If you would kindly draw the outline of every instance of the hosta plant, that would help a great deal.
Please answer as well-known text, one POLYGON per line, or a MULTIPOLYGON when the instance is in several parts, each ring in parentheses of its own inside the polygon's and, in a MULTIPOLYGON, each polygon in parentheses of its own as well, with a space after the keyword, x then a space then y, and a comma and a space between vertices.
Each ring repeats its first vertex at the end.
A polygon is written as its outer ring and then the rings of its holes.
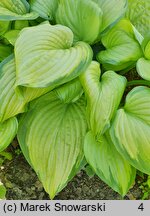
POLYGON ((150 1, 126 0, 75 0, 46 0, 42 1, 36 0, 2 0, 0 4, 0 151, 4 151, 16 136, 25 158, 37 174, 50 198, 53 199, 82 168, 88 163, 94 173, 114 190, 124 196, 134 184, 137 170, 150 175, 150 88, 150 36, 149 7, 150 1), (131 70, 134 71, 135 81, 131 76, 131 70))

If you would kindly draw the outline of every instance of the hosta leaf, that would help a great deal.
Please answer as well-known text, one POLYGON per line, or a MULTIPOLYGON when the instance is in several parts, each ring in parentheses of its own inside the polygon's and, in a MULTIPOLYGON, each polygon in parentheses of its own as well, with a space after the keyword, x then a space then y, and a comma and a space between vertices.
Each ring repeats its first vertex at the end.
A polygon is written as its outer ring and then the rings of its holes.
POLYGON ((0 123, 0 151, 3 151, 11 142, 15 136, 17 132, 18 126, 18 122, 16 118, 14 117, 13 117, 2 123, 0 123))
POLYGON ((150 126, 150 90, 148 87, 144 87, 140 86, 141 87, 135 87, 127 96, 125 106, 121 109, 118 110, 111 129, 111 135, 114 143, 117 149, 122 155, 124 157, 136 168, 141 171, 145 173, 150 174, 150 140, 149 136, 150 126))
POLYGON ((54 16, 55 15, 58 4, 58 0, 42 0, 44 1, 38 0, 30 0, 31 9, 32 11, 36 11, 39 15, 41 17, 48 20, 53 20, 54 16))
POLYGON ((25 111, 26 111, 26 104, 31 101, 50 91, 52 87, 42 88, 30 88, 22 87, 21 90, 21 95, 16 93, 15 89, 16 75, 16 71, 15 60, 13 55, 9 57, 0 64, 0 93, 1 91, 0 98, 0 121, 3 121, 9 118, 25 111))
POLYGON ((0 98, 0 121, 3 121, 17 114, 25 111, 25 106, 24 108, 25 103, 24 103, 23 99, 17 96, 14 89, 15 80, 15 63, 13 55, 12 55, 9 57, 0 64, 0 93, 1 91, 0 98))
MULTIPOLYGON (((28 20, 17 20, 13 22, 13 28, 9 30, 4 34, 3 35, 3 39, 4 37, 7 41, 8 42, 14 46, 15 43, 19 35, 20 31, 24 28, 29 26, 29 24, 28 20)), ((5 22, 7 21, 2 21, 5 22)))
POLYGON ((4 34, 9 28, 10 26, 10 22, 8 21, 0 21, 0 36, 4 34))
POLYGON ((19 35, 20 31, 21 30, 9 30, 11 31, 7 31, 3 36, 6 40, 7 39, 8 42, 14 46, 15 43, 19 35))
POLYGON ((23 97, 24 95, 24 99, 26 104, 31 101, 43 95, 52 90, 52 89, 51 87, 43 88, 30 88, 22 87, 21 89, 21 93, 23 97))
POLYGON ((84 170, 88 176, 90 178, 94 177, 95 173, 94 171, 89 164, 85 164, 87 165, 84 167, 84 170))
POLYGON ((79 80, 80 79, 75 79, 71 81, 66 84, 63 85, 57 88, 55 91, 59 99, 66 103, 70 103, 71 101, 75 101, 79 99, 83 93, 83 89, 81 84, 79 80))
POLYGON ((12 54, 12 48, 10 46, 6 45, 0 44, 0 61, 2 61, 11 54, 12 54))
POLYGON ((144 79, 150 81, 150 73, 149 69, 150 65, 150 35, 149 33, 144 37, 144 41, 143 39, 141 46, 143 51, 144 57, 141 58, 137 61, 136 66, 137 71, 140 76, 144 79))
POLYGON ((84 151, 87 161, 91 166, 97 175, 114 190, 123 196, 125 195, 133 183, 135 178, 135 169, 132 167, 130 165, 118 152, 112 142, 108 132, 102 136, 101 136, 99 140, 96 141, 96 140, 93 135, 92 132, 88 132, 85 138, 84 151))
POLYGON ((19 125, 18 138, 19 142, 24 153, 26 157, 31 163, 34 169, 38 175, 45 189, 49 194, 52 200, 56 194, 65 186, 70 179, 70 177, 74 176, 79 168, 81 163, 83 159, 83 140, 86 133, 87 127, 85 113, 85 102, 83 98, 82 98, 75 102, 65 103, 58 98, 56 92, 50 92, 37 100, 31 110, 26 114, 24 116, 19 125))
POLYGON ((0 200, 5 200, 6 199, 5 195, 6 197, 6 192, 7 192, 5 187, 1 181, 0 179, 0 200))
POLYGON ((146 123, 150 125, 150 117, 149 112, 150 114, 149 107, 150 101, 149 97, 150 93, 150 88, 141 86, 137 87, 136 87, 131 91, 129 92, 127 96, 126 101, 124 108, 126 111, 132 113, 132 114, 146 122, 146 123))
POLYGON ((33 12, 29 13, 29 5, 27 1, 25 0, 1 0, 0 3, 0 20, 29 20, 36 19, 38 16, 39 15, 35 12, 33 12))
POLYGON ((127 8, 127 0, 110 0, 112 1, 108 0, 92 0, 97 3, 101 9, 103 13, 102 20, 101 32, 105 30, 116 23, 125 13, 127 8))
POLYGON ((27 20, 18 20, 14 21, 14 30, 20 30, 24 28, 29 26, 29 21, 27 20))
POLYGON ((150 33, 149 33, 144 37, 144 41, 143 39, 141 46, 145 57, 146 58, 150 60, 150 33))
POLYGON ((130 19, 133 24, 143 36, 150 30, 150 0, 128 0, 128 9, 126 15, 126 17, 130 19))
POLYGON ((133 33, 134 31, 135 39, 140 43, 138 44, 142 45, 144 38, 140 32, 132 25, 133 33))
POLYGON ((89 0, 80 0, 76 1, 72 0, 60 0, 59 2, 58 9, 56 13, 56 22, 69 27, 73 32, 75 37, 74 39, 75 41, 79 41, 81 40, 91 44, 96 40, 99 34, 102 20, 102 11, 98 5, 93 1, 89 0))
POLYGON ((93 61, 84 74, 81 75, 81 80, 87 99, 87 113, 88 117, 89 125, 94 135, 99 136, 105 132, 110 126, 110 122, 116 111, 119 105, 125 89, 126 83, 126 78, 117 74, 116 73, 112 71, 108 71, 106 72, 101 76, 100 66, 99 63, 93 61))
POLYGON ((19 37, 16 42, 15 46, 16 68, 16 86, 37 87, 50 87, 54 88, 59 85, 69 81, 75 78, 81 74, 86 68, 91 61, 92 57, 92 51, 89 45, 83 42, 77 42, 72 48, 73 39, 73 35, 70 29, 66 27, 59 25, 52 26, 47 22, 38 26, 26 28, 21 32, 19 37))
POLYGON ((102 42, 103 44, 106 48, 106 50, 100 52, 97 57, 99 61, 103 64, 105 68, 109 70, 110 69, 118 71, 121 70, 125 69, 129 67, 133 67, 138 59, 142 56, 142 51, 139 44, 134 32, 133 27, 129 21, 124 19, 117 24, 102 38, 102 42))
POLYGON ((150 60, 148 60, 144 58, 140 58, 137 62, 136 67, 138 74, 144 79, 150 81, 150 60))

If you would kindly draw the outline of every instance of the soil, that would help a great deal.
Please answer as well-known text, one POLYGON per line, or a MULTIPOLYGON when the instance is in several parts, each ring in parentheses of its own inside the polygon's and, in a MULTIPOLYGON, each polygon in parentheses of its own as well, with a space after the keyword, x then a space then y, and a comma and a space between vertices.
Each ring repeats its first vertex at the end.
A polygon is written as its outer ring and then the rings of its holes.
MULTIPOLYGON (((6 199, 9 200, 48 200, 49 198, 48 194, 44 190, 34 171, 32 169, 28 164, 21 153, 19 155, 15 155, 12 160, 6 160, 1 167, 0 178, 7 189, 6 199)), ((56 196, 55 199, 60 200, 110 200, 133 199, 141 199, 143 194, 142 193, 142 189, 139 188, 139 182, 141 185, 142 178, 138 177, 136 181, 137 182, 123 199, 119 194, 115 192, 108 186, 103 182, 96 176, 90 177, 82 170, 76 175, 70 183, 68 183, 67 187, 56 196)))

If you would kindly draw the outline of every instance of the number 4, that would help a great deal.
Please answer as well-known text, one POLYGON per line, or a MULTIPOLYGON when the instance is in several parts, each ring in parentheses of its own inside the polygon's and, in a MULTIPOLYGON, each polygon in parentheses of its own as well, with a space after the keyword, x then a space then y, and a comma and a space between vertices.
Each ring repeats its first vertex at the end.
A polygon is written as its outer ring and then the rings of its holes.
POLYGON ((143 211, 144 209, 143 203, 141 203, 138 208, 139 210, 143 211))

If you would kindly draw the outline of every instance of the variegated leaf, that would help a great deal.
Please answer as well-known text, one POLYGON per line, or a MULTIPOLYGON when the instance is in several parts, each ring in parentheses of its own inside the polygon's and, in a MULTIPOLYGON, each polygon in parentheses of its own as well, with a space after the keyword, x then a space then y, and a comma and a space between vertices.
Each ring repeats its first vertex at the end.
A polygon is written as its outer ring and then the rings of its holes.
POLYGON ((8 146, 14 138, 16 136, 18 128, 18 122, 16 118, 17 117, 13 117, 2 123, 0 123, 0 152, 7 148, 8 146))
POLYGON ((126 194, 134 182, 135 178, 136 170, 119 154, 111 140, 111 138, 109 134, 109 132, 107 132, 97 140, 94 137, 91 131, 89 132, 88 132, 85 138, 84 151, 87 161, 91 166, 97 175, 114 190, 123 196, 126 195, 126 194))
POLYGON ((86 133, 87 127, 85 113, 85 102, 84 98, 81 98, 75 102, 65 103, 64 100, 60 100, 60 93, 58 98, 58 92, 54 91, 47 94, 43 96, 33 103, 31 109, 28 113, 24 115, 19 125, 18 138, 20 145, 25 156, 34 169, 38 175, 45 189, 49 195, 52 200, 56 194, 64 188, 67 183, 76 173, 79 168, 84 156, 83 153, 83 143, 84 137, 86 133))
POLYGON ((127 95, 126 102, 124 107, 118 110, 111 129, 111 135, 114 143, 117 149, 123 157, 127 159, 130 163, 132 165, 139 170, 145 173, 150 174, 150 138, 149 134, 150 130, 150 90, 148 87, 144 87, 140 86, 141 87, 136 87, 127 95))
POLYGON ((35 12, 33 12, 29 13, 30 6, 26 0, 1 0, 0 3, 0 20, 5 20, 3 21, 12 20, 29 20, 36 19, 38 16, 39 15, 35 12))
POLYGON ((131 68, 135 66, 137 60, 143 55, 139 42, 139 38, 137 38, 137 34, 135 30, 129 20, 123 19, 112 28, 107 34, 103 36, 102 41, 103 44, 106 48, 106 50, 100 52, 97 57, 98 61, 103 64, 106 69, 108 70, 112 70, 119 71, 125 69, 131 68))
POLYGON ((101 136, 110 126, 111 119, 112 119, 119 105, 125 89, 126 83, 126 78, 117 74, 116 73, 112 71, 108 71, 106 72, 101 76, 100 66, 99 63, 93 61, 84 74, 82 74, 80 78, 87 98, 87 112, 89 124, 89 126, 95 136, 101 136))
POLYGON ((37 26, 31 27, 23 29, 20 35, 15 44, 16 73, 16 86, 35 87, 37 88, 50 87, 54 88, 60 85, 72 80, 80 75, 86 68, 90 64, 92 57, 92 51, 89 45, 83 42, 79 42, 73 45, 73 34, 69 28, 59 25, 52 26, 47 22, 37 26))

